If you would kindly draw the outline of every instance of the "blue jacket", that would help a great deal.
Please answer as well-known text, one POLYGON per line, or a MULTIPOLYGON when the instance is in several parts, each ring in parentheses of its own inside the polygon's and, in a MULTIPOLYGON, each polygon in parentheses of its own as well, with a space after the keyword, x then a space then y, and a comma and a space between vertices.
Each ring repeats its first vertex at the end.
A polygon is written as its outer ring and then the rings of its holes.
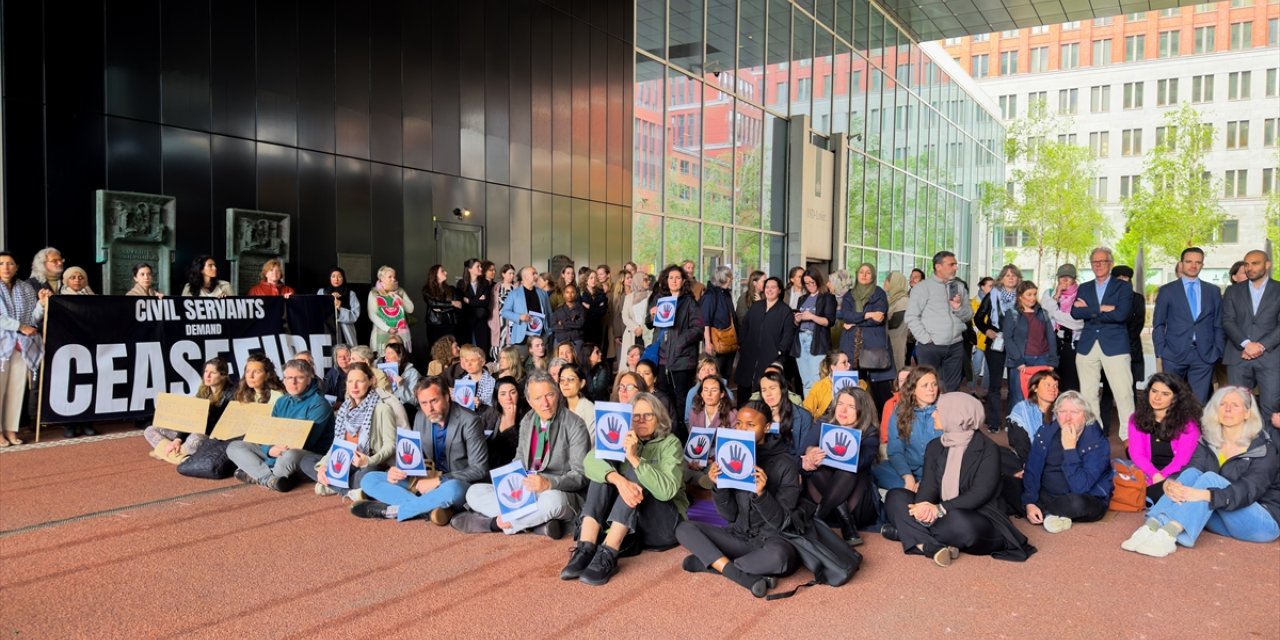
POLYGON ((908 441, 904 443, 899 437, 897 410, 892 414, 888 426, 887 457, 886 463, 892 468, 895 474, 900 476, 911 475, 918 480, 922 477, 926 449, 928 444, 943 433, 936 428, 933 418, 936 407, 931 405, 923 408, 915 407, 911 434, 908 441))
MULTIPOLYGON (((1025 317, 1020 311, 1008 310, 1001 319, 1001 325, 1004 335, 1004 345, 1006 357, 1006 368, 1013 369, 1024 364, 1025 352, 1026 345, 1029 338, 1029 324, 1025 317)), ((1048 364, 1056 368, 1059 364, 1058 346, 1053 324, 1046 310, 1041 307, 1037 306, 1035 311, 1036 315, 1044 325, 1046 335, 1048 364)))
POLYGON ((897 370, 893 363, 902 361, 904 355, 893 353, 887 329, 889 319, 887 294, 877 285, 861 312, 856 311, 851 289, 843 295, 840 307, 839 318, 841 322, 852 325, 853 328, 843 331, 840 339, 840 348, 853 364, 855 355, 855 342, 858 329, 862 332, 863 349, 888 349, 890 353, 890 365, 887 369, 868 370, 868 377, 874 382, 893 380, 897 375, 897 370), (866 318, 865 314, 871 312, 881 312, 885 314, 884 320, 876 322, 866 318))
MULTIPOLYGON (((1110 444, 1099 425, 1095 422, 1086 426, 1078 441, 1075 449, 1063 451, 1063 471, 1072 493, 1089 495, 1109 502, 1113 489, 1113 469, 1111 463, 1110 444)), ((1060 424, 1055 420, 1041 428, 1036 434, 1024 469, 1022 502, 1023 506, 1036 503, 1041 497, 1041 484, 1050 447, 1061 449, 1060 424)))
POLYGON ((1098 301, 1096 280, 1079 285, 1077 300, 1087 303, 1084 307, 1071 306, 1071 317, 1084 321, 1077 346, 1077 353, 1082 354, 1090 353, 1095 342, 1100 343, 1104 356, 1130 355, 1130 345, 1127 325, 1133 301, 1133 289, 1131 284, 1113 277, 1108 279, 1103 300, 1098 301), (1101 305, 1112 305, 1114 309, 1105 313, 1100 311, 1101 305))
MULTIPOLYGON (((331 447, 334 435, 334 415, 332 409, 319 390, 319 379, 313 379, 309 387, 298 397, 286 394, 275 403, 272 410, 272 417, 307 420, 313 423, 303 448, 308 451, 322 456, 326 455, 331 447)), ((270 451, 272 445, 260 445, 264 455, 270 451)), ((273 466, 276 460, 268 455, 266 461, 267 466, 273 466)))
POLYGON ((820 427, 815 424, 813 416, 801 406, 793 402, 792 407, 791 443, 790 451, 799 459, 809 447, 815 447, 819 446, 820 427))
POLYGON ((1212 364, 1218 362, 1223 354, 1224 332, 1222 322, 1222 296, 1218 286, 1198 280, 1200 313, 1198 317, 1192 318, 1190 303, 1183 280, 1179 279, 1159 287, 1153 315, 1152 336, 1156 357, 1178 364, 1212 364))
MULTIPOLYGON (((528 328, 528 323, 521 321, 520 317, 528 312, 523 286, 519 285, 507 295, 500 313, 501 317, 511 324, 511 344, 521 344, 525 339, 528 328)), ((535 291, 545 316, 541 335, 549 335, 549 324, 552 310, 550 304, 548 294, 540 288, 534 287, 535 291)))

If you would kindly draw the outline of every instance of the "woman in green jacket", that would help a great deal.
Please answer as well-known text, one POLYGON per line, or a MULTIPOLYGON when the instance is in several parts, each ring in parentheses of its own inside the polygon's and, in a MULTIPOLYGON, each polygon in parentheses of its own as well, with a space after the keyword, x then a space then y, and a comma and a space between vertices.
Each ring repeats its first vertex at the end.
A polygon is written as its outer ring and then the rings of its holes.
POLYGON ((678 438, 671 434, 672 421, 662 402, 653 394, 640 392, 633 399, 632 427, 623 440, 626 457, 625 462, 605 461, 597 457, 593 448, 584 459, 584 471, 589 483, 586 500, 583 506, 579 540, 571 557, 559 576, 564 580, 578 579, 587 584, 598 586, 605 585, 617 571, 618 555, 627 534, 634 530, 644 548, 666 549, 676 545, 675 528, 685 517, 688 505, 682 477, 683 447, 678 438), (605 524, 611 524, 603 543, 597 543, 605 524))

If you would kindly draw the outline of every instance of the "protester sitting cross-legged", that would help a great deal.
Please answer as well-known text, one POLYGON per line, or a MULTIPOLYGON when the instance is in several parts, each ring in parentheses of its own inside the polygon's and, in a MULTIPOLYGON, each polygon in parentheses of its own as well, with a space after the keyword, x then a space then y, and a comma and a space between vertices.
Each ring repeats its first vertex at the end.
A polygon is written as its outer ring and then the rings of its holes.
POLYGON ((1120 547, 1154 557, 1164 557, 1176 551, 1178 544, 1192 548, 1205 528, 1216 534, 1250 542, 1271 542, 1280 537, 1280 435, 1264 423, 1249 389, 1228 386, 1220 389, 1209 399, 1201 421, 1201 439, 1193 457, 1185 470, 1164 482, 1164 495, 1148 512, 1148 520, 1120 547))
POLYGON ((857 532, 859 528, 873 525, 878 518, 870 469, 876 458, 879 443, 877 417, 873 400, 868 392, 856 387, 844 387, 838 392, 827 414, 822 416, 815 428, 819 430, 822 422, 856 429, 861 435, 856 472, 821 465, 827 454, 817 445, 810 445, 801 458, 801 468, 809 473, 806 494, 811 502, 808 506, 814 510, 814 521, 827 521, 833 514, 845 541, 856 547, 864 542, 857 532))
POLYGON ((511 462, 515 456, 520 423, 530 409, 522 397, 520 384, 514 377, 504 376, 498 378, 495 384, 495 404, 481 414, 484 433, 488 446, 490 468, 498 468, 511 462))
POLYGON ((651 394, 641 393, 633 400, 632 427, 623 440, 626 460, 622 462, 601 460, 594 449, 585 456, 584 469, 589 482, 581 517, 579 539, 569 561, 560 574, 562 580, 579 579, 585 583, 597 586, 605 584, 618 571, 618 559, 628 534, 635 534, 638 547, 665 550, 676 545, 675 529, 686 515, 688 504, 682 479, 683 445, 671 432, 672 422, 664 407, 651 394), (606 525, 607 533, 600 539, 606 525))
POLYGON ((428 514, 432 523, 443 526, 450 522, 456 509, 461 509, 469 486, 487 479, 489 468, 489 446, 480 417, 452 401, 449 387, 441 377, 429 376, 420 379, 414 390, 420 409, 415 418, 413 428, 421 437, 422 458, 430 470, 426 477, 409 477, 397 466, 392 466, 384 472, 371 472, 359 484, 366 496, 375 500, 356 504, 351 510, 354 515, 365 518, 384 518, 405 521, 428 514))
POLYGON ((802 406, 814 416, 826 414, 833 398, 833 373, 851 370, 851 363, 848 355, 841 351, 837 350, 828 353, 819 366, 819 380, 807 391, 802 406))
POLYGON ((492 484, 473 484, 467 491, 466 502, 470 512, 457 514, 451 523, 453 527, 466 533, 502 532, 512 534, 536 528, 552 539, 559 539, 563 534, 565 525, 576 517, 587 482, 583 472, 583 461, 591 446, 590 438, 584 421, 565 407, 556 384, 548 373, 538 370, 529 372, 525 386, 527 399, 532 409, 521 422, 516 457, 529 473, 523 488, 537 494, 536 512, 510 522, 501 516, 496 493, 492 484))
POLYGON ((1147 498, 1153 503, 1159 500, 1163 494, 1164 481, 1179 474, 1192 459, 1200 439, 1199 423, 1203 410, 1190 386, 1181 378, 1170 373, 1158 372, 1149 378, 1144 391, 1136 398, 1134 414, 1128 418, 1128 454, 1135 466, 1145 474, 1147 483, 1147 498))
POLYGON ((1060 395, 1054 406, 1055 420, 1037 431, 1025 467, 1022 501, 1028 521, 1033 524, 1042 524, 1051 534, 1068 530, 1074 522, 1095 522, 1106 514, 1113 489, 1113 470, 1110 454, 1110 445, 1088 403, 1079 392, 1067 391, 1060 395))
MULTIPOLYGON (((348 370, 345 398, 334 416, 334 440, 341 439, 356 445, 356 450, 350 465, 349 485, 351 489, 360 487, 361 479, 371 472, 384 469, 394 458, 396 418, 390 404, 383 402, 373 388, 373 372, 366 363, 353 363, 348 370)), ((304 474, 316 482, 315 491, 318 495, 348 494, 348 490, 331 486, 325 469, 330 460, 327 454, 322 457, 312 454, 305 457, 301 467, 304 474)))
POLYGON ((927 365, 915 366, 902 388, 901 398, 890 419, 888 429, 887 455, 885 460, 873 467, 872 471, 878 488, 884 491, 902 487, 915 492, 923 472, 925 450, 929 442, 941 435, 941 428, 936 416, 936 401, 943 391, 935 369, 927 365))
MULTIPOLYGON (((738 411, 737 429, 752 433, 756 442, 757 464, 753 474, 755 490, 719 488, 713 492, 717 511, 729 524, 724 528, 694 521, 683 521, 676 529, 677 540, 692 553, 683 560, 682 568, 689 572, 716 572, 747 589, 756 597, 764 597, 776 583, 774 576, 787 575, 795 569, 797 557, 796 550, 783 536, 797 503, 801 488, 798 464, 785 439, 766 437, 769 426, 768 407, 758 402, 751 402, 738 411)), ((708 475, 714 484, 722 471, 714 460, 708 467, 708 475)))
POLYGON ((559 374, 555 376, 562 396, 568 409, 580 417, 586 425, 590 436, 594 439, 595 429, 595 404, 584 395, 587 380, 584 372, 584 368, 575 364, 565 364, 560 367, 559 374))
POLYGON ((1024 561, 1036 550, 1008 519, 1000 498, 1000 464, 998 446, 982 433, 983 405, 975 398, 962 392, 942 394, 937 404, 943 431, 941 437, 930 442, 926 450, 923 476, 916 492, 901 488, 890 490, 885 501, 885 513, 889 523, 883 530, 888 538, 901 540, 905 553, 930 556, 938 566, 946 567, 963 552, 975 555, 991 555, 997 559, 1024 561))
POLYGON ((202 441, 210 434, 221 416, 227 404, 235 396, 229 380, 229 367, 225 360, 218 358, 212 358, 205 363, 201 383, 197 389, 195 397, 208 400, 210 405, 206 428, 204 433, 183 434, 179 432, 150 425, 144 429, 143 436, 152 448, 151 456, 168 462, 179 463, 187 456, 193 455, 202 441))
POLYGON ((242 441, 234 441, 228 445, 227 456, 238 466, 234 477, 247 484, 259 484, 279 492, 288 492, 293 486, 293 477, 307 454, 326 455, 332 443, 334 414, 330 406, 319 392, 313 369, 307 361, 294 359, 285 364, 284 385, 287 395, 276 402, 272 410, 272 417, 307 420, 312 423, 303 447, 297 450, 284 444, 261 445, 242 441))

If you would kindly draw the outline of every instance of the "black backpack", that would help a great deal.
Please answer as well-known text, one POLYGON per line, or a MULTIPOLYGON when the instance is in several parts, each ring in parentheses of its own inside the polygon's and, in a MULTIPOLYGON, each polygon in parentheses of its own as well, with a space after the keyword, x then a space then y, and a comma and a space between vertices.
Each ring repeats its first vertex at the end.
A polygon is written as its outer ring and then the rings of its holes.
POLYGON ((837 587, 845 584, 857 573, 862 561, 862 555, 850 546, 828 526, 823 523, 816 522, 805 528, 804 533, 782 532, 783 538, 795 548, 798 556, 805 567, 813 573, 813 579, 787 592, 768 595, 767 600, 789 598, 801 589, 819 584, 823 584, 837 587))
POLYGON ((185 476, 217 480, 231 477, 235 471, 236 465, 227 457, 227 449, 229 442, 208 438, 200 443, 195 453, 177 466, 177 472, 185 476))

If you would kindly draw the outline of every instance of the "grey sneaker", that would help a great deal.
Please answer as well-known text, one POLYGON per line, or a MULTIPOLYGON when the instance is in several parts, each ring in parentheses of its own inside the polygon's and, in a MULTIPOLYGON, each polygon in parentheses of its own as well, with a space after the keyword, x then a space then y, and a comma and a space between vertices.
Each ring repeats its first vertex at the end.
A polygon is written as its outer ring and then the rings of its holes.
POLYGON ((456 515, 451 519, 450 524, 454 529, 464 533, 487 533, 491 532, 490 526, 491 518, 482 514, 474 512, 465 512, 456 515))

